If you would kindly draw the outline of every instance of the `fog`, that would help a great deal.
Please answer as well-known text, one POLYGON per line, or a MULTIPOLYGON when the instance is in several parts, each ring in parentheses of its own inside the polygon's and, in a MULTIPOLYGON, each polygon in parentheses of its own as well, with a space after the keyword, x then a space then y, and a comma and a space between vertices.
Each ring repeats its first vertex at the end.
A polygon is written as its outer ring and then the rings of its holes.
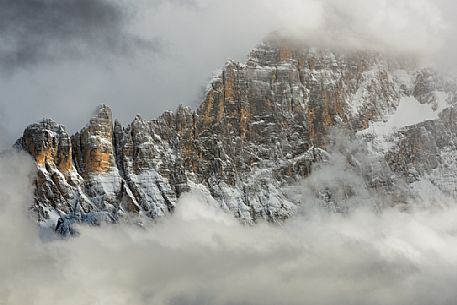
POLYGON ((272 31, 279 31, 306 39, 312 37, 346 46, 417 53, 432 64, 448 68, 455 67, 455 19, 456 4, 449 0, 319 0, 233 0, 229 1, 209 0, 175 0, 171 1, 149 0, 64 0, 9 0, 0 2, 0 107, 3 111, 4 138, 11 143, 20 136, 25 126, 45 117, 50 117, 62 123, 72 132, 79 130, 97 105, 103 103, 113 106, 114 116, 127 125, 138 112, 146 119, 155 118, 166 110, 173 110, 181 103, 195 108, 201 100, 202 90, 214 72, 223 65, 228 58, 244 61, 250 50, 272 31))
POLYGON ((39 228, 29 210, 33 197, 34 164, 28 156, 10 152, 0 156, 0 304, 60 304, 64 305, 93 304, 130 305, 143 304, 260 304, 412 304, 454 304, 457 297, 457 210, 454 202, 444 199, 441 204, 430 207, 412 202, 407 212, 394 208, 373 209, 372 203, 379 200, 360 185, 360 177, 340 157, 349 151, 358 156, 364 154, 353 145, 336 144, 329 161, 297 186, 303 190, 303 206, 297 216, 281 224, 260 223, 253 226, 242 225, 230 215, 217 208, 215 203, 203 193, 196 192, 184 194, 179 200, 175 214, 153 223, 145 222, 143 226, 121 224, 96 227, 78 226, 79 237, 62 240, 54 234, 52 229, 39 228), (318 186, 333 187, 354 187, 353 198, 344 204, 351 207, 348 213, 334 213, 316 206, 311 191, 318 186))

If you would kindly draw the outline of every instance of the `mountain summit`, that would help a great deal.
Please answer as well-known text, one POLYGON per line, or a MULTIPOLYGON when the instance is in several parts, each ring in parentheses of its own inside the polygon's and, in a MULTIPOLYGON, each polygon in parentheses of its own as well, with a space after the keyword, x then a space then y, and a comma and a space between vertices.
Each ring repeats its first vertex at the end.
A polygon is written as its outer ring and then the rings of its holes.
MULTIPOLYGON (((420 186, 438 190, 447 196, 457 196, 457 146, 456 83, 430 69, 421 68, 410 61, 373 52, 319 49, 300 46, 283 39, 267 40, 251 52, 246 63, 227 62, 219 76, 212 80, 202 104, 195 111, 182 105, 174 112, 166 112, 155 120, 147 121, 138 116, 126 127, 113 120, 111 111, 105 104, 99 107, 87 126, 73 136, 68 135, 64 127, 48 119, 27 127, 17 146, 32 155, 37 165, 35 207, 43 222, 57 216, 102 214, 113 220, 130 213, 157 218, 172 212, 176 207, 177 198, 184 192, 194 189, 210 194, 221 207, 249 224, 263 218, 273 222, 290 217, 301 205, 306 205, 307 197, 296 198, 290 188, 300 188, 300 180, 312 176, 313 170, 331 159, 331 150, 338 150, 338 129, 357 141, 357 147, 342 151, 348 168, 357 173, 368 192, 382 192, 389 195, 389 205, 402 204, 420 196, 420 186), (370 162, 361 162, 360 157, 371 155, 370 162)), ((324 205, 340 210, 347 198, 354 195, 354 189, 342 185, 343 191, 318 183, 312 191, 324 205)))

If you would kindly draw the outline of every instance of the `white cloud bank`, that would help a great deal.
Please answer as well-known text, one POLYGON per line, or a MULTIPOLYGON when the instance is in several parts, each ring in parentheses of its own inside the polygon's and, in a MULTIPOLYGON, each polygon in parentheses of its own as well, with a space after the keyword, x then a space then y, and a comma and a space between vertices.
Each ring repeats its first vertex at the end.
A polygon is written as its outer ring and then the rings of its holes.
POLYGON ((207 204, 199 194, 188 194, 180 199, 176 214, 144 228, 122 225, 108 225, 95 228, 81 227, 79 237, 67 240, 40 238, 38 230, 25 212, 32 199, 31 173, 33 165, 27 157, 10 154, 0 157, 0 304, 16 305, 33 304, 85 305, 90 304, 130 305, 155 304, 187 305, 192 304, 298 304, 349 304, 353 305, 400 304, 408 305, 455 304, 457 297, 457 208, 430 209, 403 214, 394 209, 387 209, 381 214, 374 214, 371 210, 360 208, 345 216, 319 212, 311 213, 276 226, 261 224, 251 227, 241 225, 230 216, 207 204))

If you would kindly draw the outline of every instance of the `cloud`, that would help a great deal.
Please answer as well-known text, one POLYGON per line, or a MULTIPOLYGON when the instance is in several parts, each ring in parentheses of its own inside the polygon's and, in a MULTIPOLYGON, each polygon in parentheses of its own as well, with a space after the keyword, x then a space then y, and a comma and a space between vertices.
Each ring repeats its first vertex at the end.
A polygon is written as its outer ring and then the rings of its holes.
POLYGON ((417 51, 427 49, 441 49, 449 36, 447 30, 456 28, 450 12, 455 5, 449 0, 434 1, 426 0, 393 0, 373 1, 351 0, 343 2, 335 0, 287 0, 283 1, 235 0, 230 2, 214 0, 140 0, 133 3, 122 0, 5 0, 0 3, 0 62, 5 66, 15 68, 48 60, 58 60, 80 57, 95 52, 103 55, 114 52, 128 55, 131 50, 147 47, 158 48, 156 37, 161 37, 172 53, 180 52, 173 47, 180 47, 180 41, 194 40, 196 45, 186 45, 191 49, 198 48, 205 41, 210 44, 212 52, 221 52, 217 45, 239 50, 232 56, 248 53, 248 49, 240 50, 247 41, 252 46, 261 41, 268 32, 279 30, 305 36, 313 33, 322 39, 339 40, 343 43, 365 43, 365 47, 372 44, 417 51))
MULTIPOLYGON (((183 7, 182 3, 193 3, 194 11, 198 11, 201 22, 214 16, 219 16, 209 27, 220 33, 223 38, 230 40, 229 33, 238 38, 244 34, 242 40, 248 38, 252 39, 261 32, 267 33, 278 30, 303 36, 305 39, 309 37, 318 37, 322 40, 338 40, 342 43, 357 43, 361 47, 381 47, 415 51, 423 53, 433 49, 442 48, 446 38, 450 38, 445 30, 456 25, 448 15, 454 5, 450 1, 410 0, 390 0, 374 1, 350 0, 343 2, 336 0, 296 0, 274 1, 249 0, 245 1, 237 0, 226 2, 214 0, 194 1, 174 1, 156 8, 154 15, 160 15, 160 10, 165 11, 163 7, 172 7, 177 10, 185 10, 189 16, 194 13, 187 5, 183 7)), ((257 36, 255 42, 259 42, 263 37, 257 36)))
MULTIPOLYGON (((457 210, 454 204, 447 208, 418 209, 407 213, 388 207, 380 213, 360 205, 347 214, 329 213, 325 210, 306 209, 304 213, 280 225, 260 224, 253 226, 242 225, 230 215, 225 213, 205 194, 197 192, 185 194, 180 199, 174 215, 154 223, 146 223, 141 227, 129 225, 103 225, 99 227, 79 227, 80 237, 64 240, 58 239, 49 231, 36 228, 27 209, 32 202, 34 165, 28 156, 9 153, 0 156, 0 296, 0 304, 58 304, 67 305, 100 304, 121 305, 170 304, 174 305, 195 304, 238 304, 265 305, 272 304, 360 305, 364 304, 451 305, 456 301, 457 267, 457 210)), ((303 181, 302 187, 314 188, 317 182, 341 187, 341 175, 335 172, 347 161, 340 159, 337 152, 363 154, 356 146, 336 143, 335 160, 329 165, 334 171, 333 178, 324 167, 315 179, 303 181)), ((349 172, 348 183, 361 182, 349 172)), ((365 191, 359 197, 367 196, 365 191)))
POLYGON ((7 147, 9 146, 7 145, 12 143, 8 143, 8 133, 7 129, 4 125, 6 121, 6 119, 4 113, 4 108, 1 104, 0 107, 0 151, 2 151, 7 147))
POLYGON ((456 66, 455 3, 449 0, 350 0, 346 1, 330 0, 233 0, 229 1, 209 0, 178 0, 170 1, 148 0, 103 0, 85 1, 68 0, 14 1, 0 1, 0 11, 5 17, 0 19, 0 40, 9 41, 0 43, 0 58, 7 55, 14 60, 2 60, 9 69, 3 69, 0 85, 0 104, 4 105, 5 116, 9 119, 7 129, 9 142, 13 143, 27 125, 44 117, 50 117, 63 124, 72 132, 82 127, 97 104, 104 103, 111 106, 115 117, 125 124, 130 123, 137 112, 150 120, 167 110, 174 110, 180 103, 196 107, 201 101, 201 87, 205 88, 210 76, 230 58, 244 62, 250 50, 271 32, 279 29, 305 39, 339 45, 388 49, 413 52, 423 55, 429 63, 451 68, 456 66), (135 43, 138 37, 144 42, 151 41, 154 48, 138 52, 142 47, 135 43), (24 34, 16 35, 20 29, 24 34), (48 19, 40 18, 49 15, 48 19))
POLYGON ((5 0, 0 2, 0 64, 4 71, 13 71, 18 68, 34 65, 40 65, 44 62, 77 59, 95 54, 100 57, 109 54, 127 54, 138 49, 152 49, 156 47, 152 41, 145 40, 129 31, 128 24, 134 12, 118 2, 107 0, 5 0))
POLYGON ((445 22, 442 18, 442 12, 439 5, 432 1, 424 0, 415 1, 407 0, 392 1, 394 0, 372 1, 351 0, 346 3, 334 0, 324 1, 324 17, 325 27, 328 31, 340 36, 343 41, 359 40, 368 44, 363 47, 382 47, 395 50, 404 50, 417 52, 427 55, 429 51, 440 48, 443 39, 445 22))

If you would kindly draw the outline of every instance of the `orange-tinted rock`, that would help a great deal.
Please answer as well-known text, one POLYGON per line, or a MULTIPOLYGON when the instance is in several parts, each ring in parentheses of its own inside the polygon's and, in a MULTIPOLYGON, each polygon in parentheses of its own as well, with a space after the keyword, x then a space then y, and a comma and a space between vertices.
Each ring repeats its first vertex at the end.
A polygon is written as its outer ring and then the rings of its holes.
POLYGON ((107 106, 103 105, 99 107, 87 126, 79 132, 73 137, 73 144, 75 153, 75 157, 78 170, 81 175, 86 176, 93 174, 105 173, 117 168, 115 160, 112 139, 113 141, 113 129, 112 112, 107 106))
POLYGON ((70 212, 72 209, 72 203, 75 195, 71 190, 71 185, 75 186, 82 184, 73 165, 71 141, 69 136, 65 131, 64 127, 49 119, 47 119, 38 123, 30 125, 24 132, 23 136, 18 142, 19 146, 32 155, 38 165, 37 178, 35 181, 35 197, 37 204, 35 208, 39 211, 40 217, 45 217, 46 213, 43 209, 44 206, 50 206, 64 212, 70 212))
POLYGON ((24 132, 21 142, 22 147, 33 156, 38 165, 44 167, 57 167, 57 169, 63 173, 67 173, 73 169, 71 141, 63 126, 59 125, 51 120, 47 119, 35 124, 29 126, 24 132))

